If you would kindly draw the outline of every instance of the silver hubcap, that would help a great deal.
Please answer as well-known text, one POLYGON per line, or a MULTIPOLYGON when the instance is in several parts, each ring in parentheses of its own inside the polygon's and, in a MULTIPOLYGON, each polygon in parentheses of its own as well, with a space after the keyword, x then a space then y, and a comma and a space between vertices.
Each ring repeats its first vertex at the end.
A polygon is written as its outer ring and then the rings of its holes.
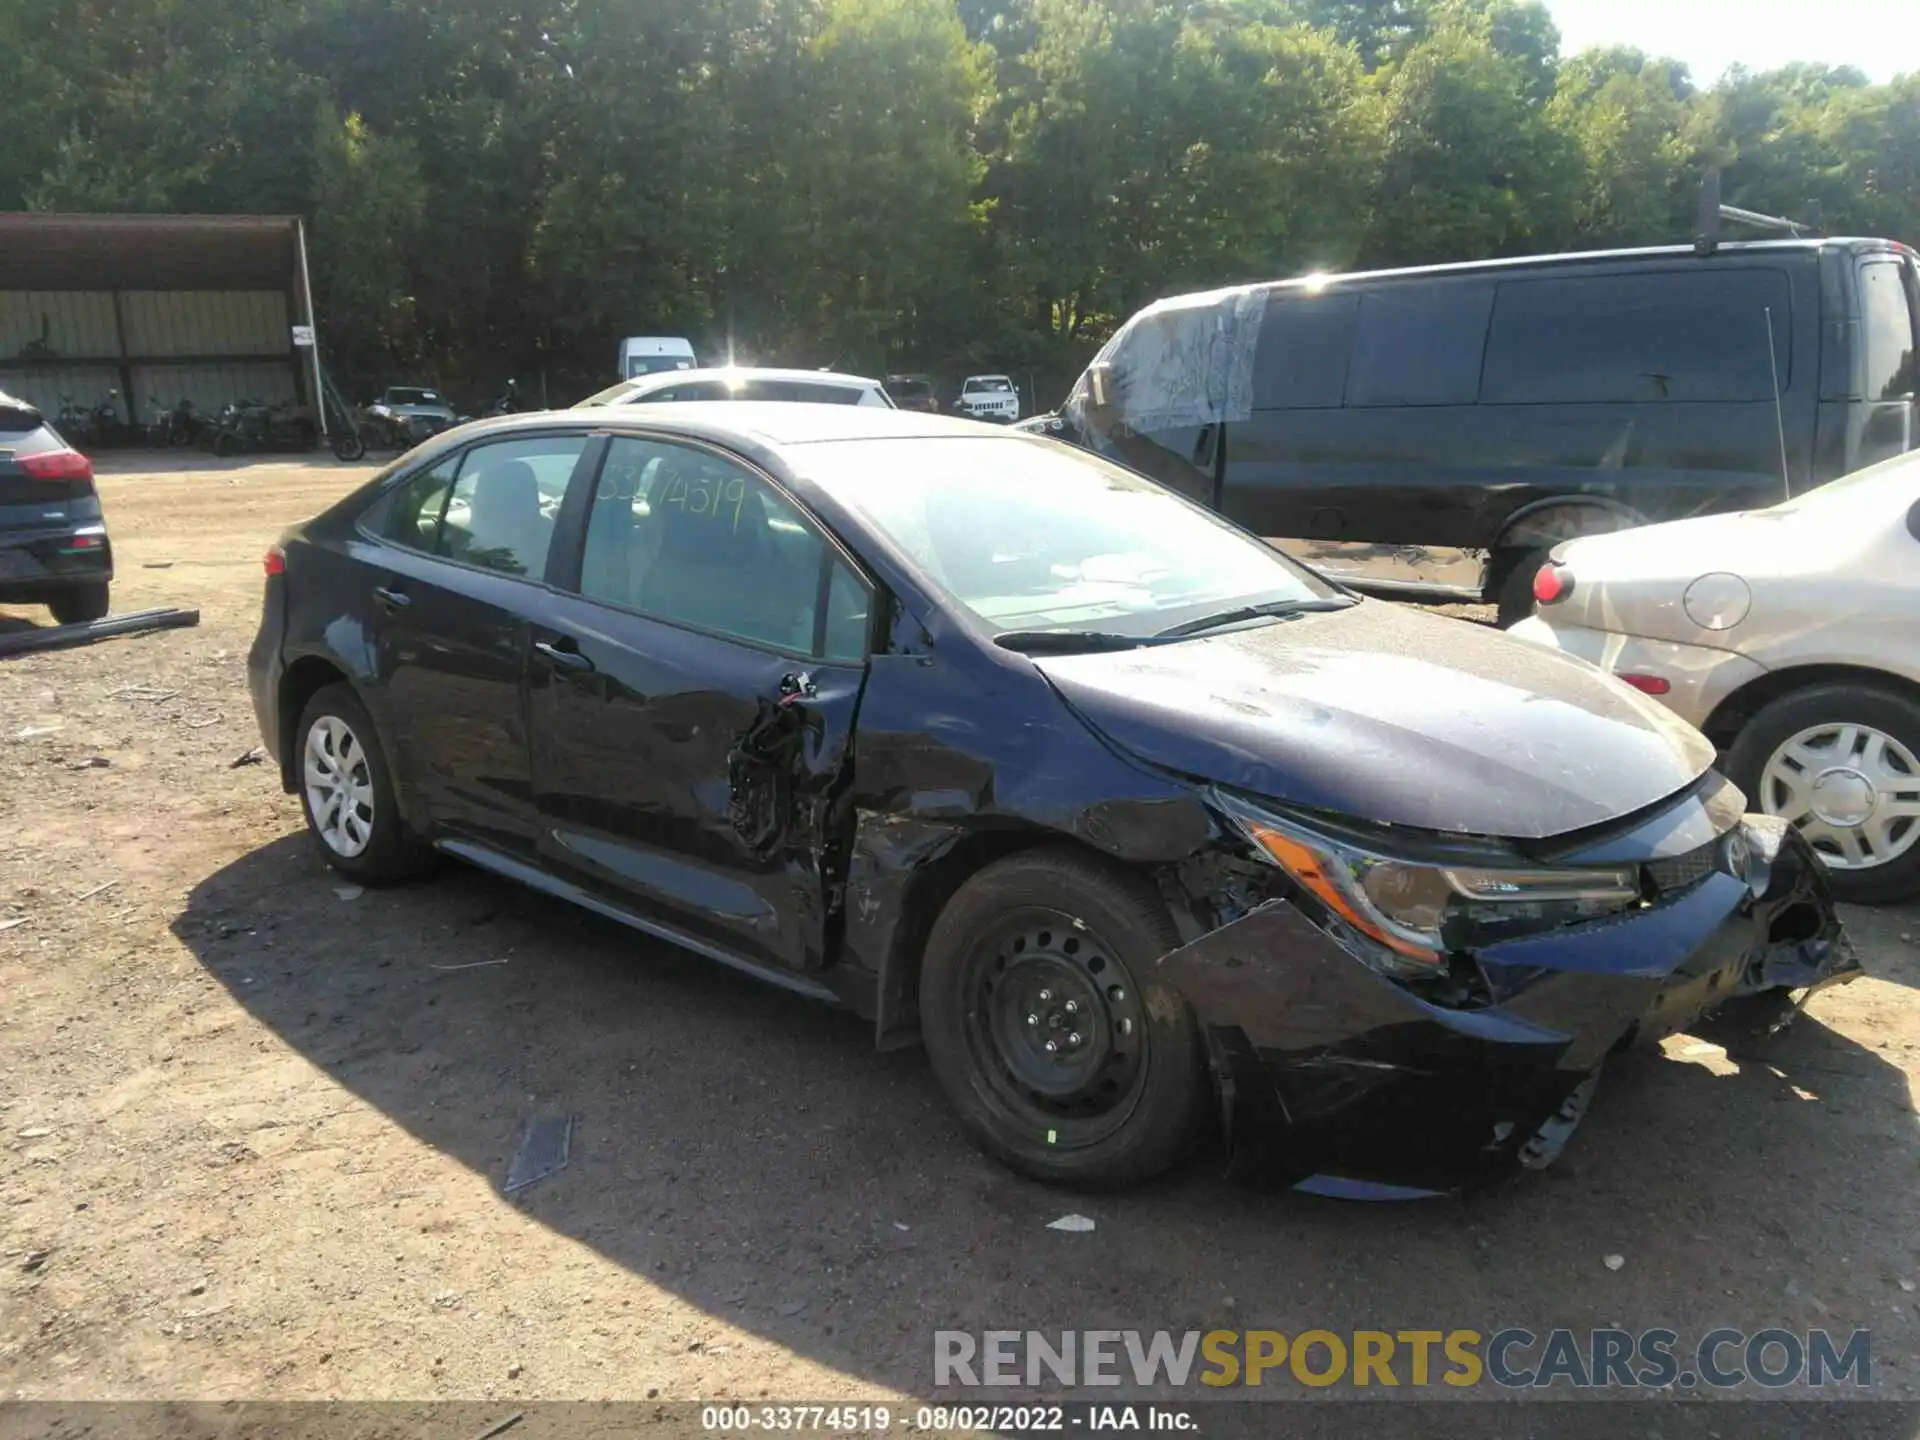
POLYGON ((1869 869, 1900 858, 1920 840, 1920 760, 1899 740, 1869 725, 1829 724, 1803 730, 1778 747, 1762 772, 1760 804, 1763 811, 1790 821, 1820 853, 1828 865, 1836 869, 1869 869))
POLYGON ((371 838, 375 815, 371 772, 364 748, 347 723, 335 716, 322 716, 309 728, 304 749, 304 781, 310 821, 327 848, 344 858, 354 858, 364 851, 371 838))

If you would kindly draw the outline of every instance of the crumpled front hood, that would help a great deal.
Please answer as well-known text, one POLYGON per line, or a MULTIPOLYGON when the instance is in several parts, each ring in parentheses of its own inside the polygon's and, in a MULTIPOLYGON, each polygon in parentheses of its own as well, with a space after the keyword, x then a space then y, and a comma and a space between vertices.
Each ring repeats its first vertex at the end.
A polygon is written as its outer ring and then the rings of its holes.
POLYGON ((1488 836, 1534 840, 1594 826, 1644 808, 1684 788, 1710 767, 1715 753, 1704 737, 1661 706, 1584 662, 1518 642, 1496 631, 1377 601, 1171 645, 1110 653, 1035 658, 1035 663, 1080 717, 1120 749, 1157 766, 1287 804, 1327 810, 1369 822, 1488 836))

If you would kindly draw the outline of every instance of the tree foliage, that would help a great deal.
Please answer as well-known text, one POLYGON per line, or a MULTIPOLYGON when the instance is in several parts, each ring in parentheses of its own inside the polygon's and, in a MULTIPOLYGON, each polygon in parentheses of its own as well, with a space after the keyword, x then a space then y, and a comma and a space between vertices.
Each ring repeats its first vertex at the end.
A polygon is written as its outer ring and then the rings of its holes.
POLYGON ((308 217, 323 334, 337 367, 368 383, 400 372, 479 387, 538 366, 562 395, 600 381, 622 333, 687 333, 707 355, 865 369, 995 367, 1064 378, 1127 312, 1161 294, 1304 271, 1685 239, 1703 170, 1720 167, 1730 203, 1797 216, 1813 201, 1830 229, 1920 240, 1920 74, 1876 86, 1848 68, 1800 64, 1761 74, 1735 70, 1702 89, 1679 63, 1625 48, 1567 55, 1540 0, 705 0, 16 0, 0 9, 0 208, 297 213, 308 217))

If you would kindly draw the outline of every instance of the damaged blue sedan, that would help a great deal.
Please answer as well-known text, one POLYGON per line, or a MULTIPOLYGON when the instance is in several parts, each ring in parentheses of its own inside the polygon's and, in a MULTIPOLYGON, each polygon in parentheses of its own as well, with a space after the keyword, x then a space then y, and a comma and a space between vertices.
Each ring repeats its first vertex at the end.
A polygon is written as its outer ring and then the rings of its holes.
POLYGON ((883 1048, 919 1041, 966 1131, 1016 1170, 1051 1182, 1122 1187, 1166 1170, 1217 1130, 1237 1163, 1335 1194, 1409 1195, 1552 1160, 1577 1122, 1608 1055, 1711 1018, 1765 1031, 1817 988, 1855 975, 1817 861, 1794 831, 1746 811, 1700 734, 1600 669, 1483 629, 1352 595, 1203 508, 1092 454, 993 427, 906 412, 807 405, 702 405, 506 417, 441 435, 274 546, 249 673, 263 737, 328 863, 368 884, 398 879, 451 855, 867 1019, 883 1048))

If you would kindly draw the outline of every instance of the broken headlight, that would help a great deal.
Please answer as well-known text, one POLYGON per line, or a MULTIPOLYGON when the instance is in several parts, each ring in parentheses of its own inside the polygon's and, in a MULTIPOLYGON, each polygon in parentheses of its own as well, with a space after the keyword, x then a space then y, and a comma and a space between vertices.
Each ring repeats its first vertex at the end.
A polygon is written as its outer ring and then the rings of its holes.
POLYGON ((1628 909, 1640 900, 1639 878, 1634 868, 1570 870, 1416 860, 1379 852, 1353 839, 1338 839, 1235 803, 1225 803, 1226 811, 1258 851, 1317 899, 1339 921, 1372 945, 1360 947, 1363 959, 1389 973, 1407 977, 1433 974, 1444 968, 1446 952, 1628 909))

